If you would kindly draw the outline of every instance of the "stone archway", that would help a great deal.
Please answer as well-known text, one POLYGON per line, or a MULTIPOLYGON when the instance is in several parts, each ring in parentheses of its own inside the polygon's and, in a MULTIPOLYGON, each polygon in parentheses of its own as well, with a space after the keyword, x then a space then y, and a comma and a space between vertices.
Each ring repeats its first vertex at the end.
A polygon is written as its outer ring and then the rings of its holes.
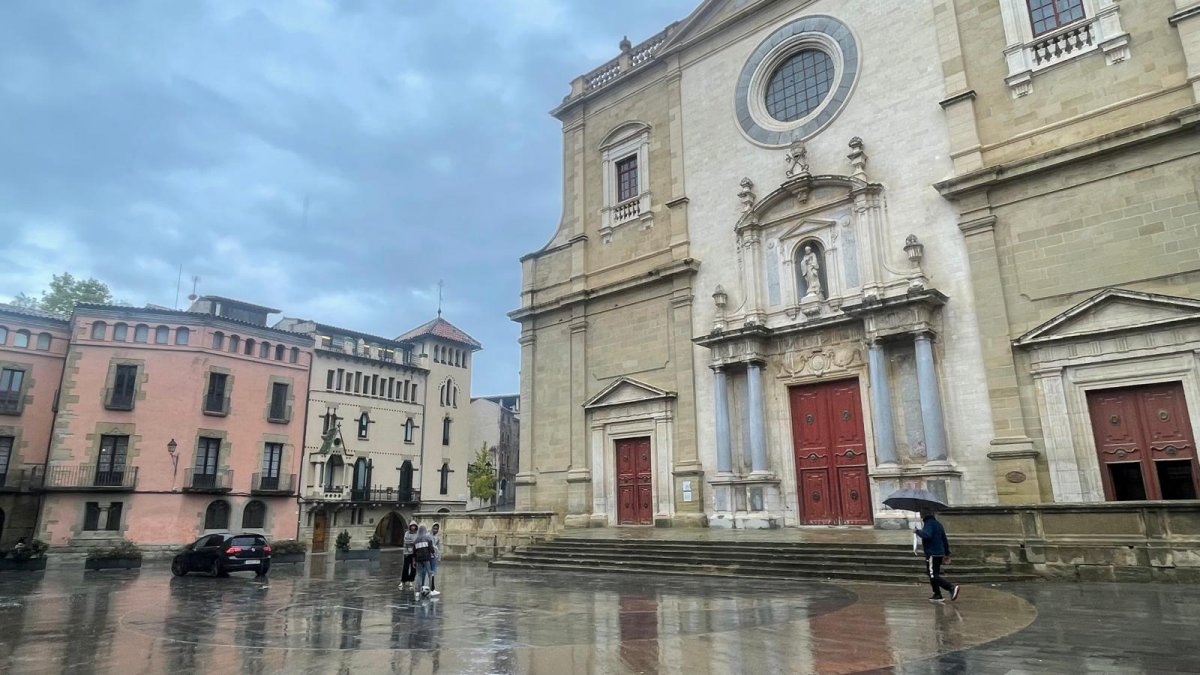
POLYGON ((403 545, 403 539, 405 531, 407 528, 407 522, 402 515, 392 510, 379 521, 374 534, 380 539, 382 545, 391 546, 399 546, 403 545))

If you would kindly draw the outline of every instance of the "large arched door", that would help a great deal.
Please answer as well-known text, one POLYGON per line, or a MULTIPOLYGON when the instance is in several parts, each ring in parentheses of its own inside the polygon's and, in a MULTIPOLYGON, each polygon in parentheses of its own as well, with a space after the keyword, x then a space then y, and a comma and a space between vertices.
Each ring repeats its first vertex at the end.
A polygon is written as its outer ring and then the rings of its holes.
POLYGON ((403 544, 403 538, 407 525, 405 519, 398 513, 393 511, 382 518, 376 528, 375 535, 381 540, 384 545, 395 546, 399 546, 403 544))

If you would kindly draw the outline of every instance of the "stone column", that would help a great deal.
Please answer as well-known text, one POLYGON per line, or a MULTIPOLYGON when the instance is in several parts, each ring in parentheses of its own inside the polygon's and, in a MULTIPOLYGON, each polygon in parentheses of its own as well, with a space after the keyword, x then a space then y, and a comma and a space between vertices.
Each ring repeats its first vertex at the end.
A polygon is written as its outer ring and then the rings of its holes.
POLYGON ((730 432, 730 421, 728 400, 727 383, 728 378, 723 366, 717 366, 713 368, 714 378, 714 392, 717 458, 717 472, 724 474, 732 473, 733 465, 730 432))
POLYGON ((749 428, 752 474, 768 474, 765 426, 765 417, 762 376, 762 365, 758 362, 750 362, 747 369, 749 394, 748 399, 749 428))
POLYGON ((891 466, 897 464, 892 406, 885 351, 883 345, 878 342, 872 342, 869 347, 868 362, 873 422, 875 434, 875 450, 877 458, 877 466, 891 466))
POLYGON ((944 420, 937 378, 934 365, 932 345, 930 337, 927 333, 921 333, 915 337, 916 362, 919 398, 926 445, 928 462, 946 462, 948 457, 944 429, 944 420))

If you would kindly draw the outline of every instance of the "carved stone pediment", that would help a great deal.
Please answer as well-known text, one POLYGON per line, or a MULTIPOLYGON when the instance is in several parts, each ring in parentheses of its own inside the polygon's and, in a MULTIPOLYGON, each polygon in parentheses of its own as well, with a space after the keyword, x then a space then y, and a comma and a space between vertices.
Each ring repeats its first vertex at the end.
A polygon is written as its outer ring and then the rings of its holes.
POLYGON ((607 385, 599 392, 583 404, 584 409, 590 409, 630 404, 667 399, 674 399, 676 394, 628 377, 621 377, 607 385))
POLYGON ((770 224, 783 218, 817 212, 839 204, 853 202, 858 194, 879 194, 883 189, 881 184, 867 182, 851 176, 831 175, 813 175, 805 174, 786 181, 768 195, 754 202, 751 208, 745 212, 735 227, 736 231, 770 224))
POLYGON ((1143 331, 1181 323, 1200 322, 1200 300, 1117 289, 1107 289, 1029 331, 1013 342, 1018 346, 1031 346, 1051 342, 1088 338, 1126 331, 1143 331))

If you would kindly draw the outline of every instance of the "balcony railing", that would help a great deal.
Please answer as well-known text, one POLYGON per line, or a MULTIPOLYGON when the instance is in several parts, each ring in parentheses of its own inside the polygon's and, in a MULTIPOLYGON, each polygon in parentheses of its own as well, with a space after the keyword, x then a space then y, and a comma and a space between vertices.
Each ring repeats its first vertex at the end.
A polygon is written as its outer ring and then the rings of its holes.
POLYGON ((220 470, 215 472, 197 471, 188 472, 185 476, 183 491, 187 492, 210 493, 221 493, 228 492, 232 489, 233 475, 233 470, 220 470))
POLYGON ((205 395, 202 411, 205 415, 218 416, 224 416, 229 414, 230 406, 230 395, 221 396, 205 395))
POLYGON ((134 489, 137 483, 138 467, 130 466, 103 468, 92 465, 79 465, 77 466, 52 466, 46 472, 44 486, 49 490, 112 491, 129 491, 134 489))
POLYGON ((420 490, 415 489, 403 490, 392 488, 364 488, 364 489, 350 489, 350 501, 357 502, 364 502, 410 504, 420 503, 420 490))
POLYGON ((38 490, 43 487, 43 467, 37 466, 28 466, 23 468, 9 467, 6 473, 0 475, 0 492, 22 492, 38 490))
POLYGON ((5 391, 0 393, 0 414, 20 414, 22 398, 20 391, 5 391))
POLYGON ((134 393, 131 391, 124 391, 110 388, 104 390, 104 405, 106 409, 127 411, 134 409, 134 393))
POLYGON ((288 495, 294 493, 295 475, 289 474, 281 474, 274 476, 267 475, 260 473, 254 473, 252 477, 251 492, 258 494, 288 495))

